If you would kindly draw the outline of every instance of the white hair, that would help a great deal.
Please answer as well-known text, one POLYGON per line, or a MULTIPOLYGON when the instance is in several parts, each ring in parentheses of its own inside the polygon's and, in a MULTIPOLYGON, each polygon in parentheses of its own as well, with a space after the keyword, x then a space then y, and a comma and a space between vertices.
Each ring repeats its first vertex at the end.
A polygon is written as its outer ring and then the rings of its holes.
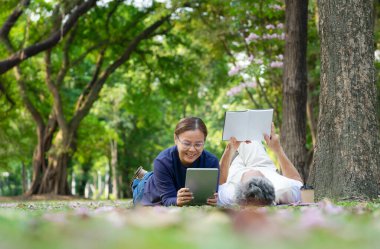
POLYGON ((265 205, 270 205, 274 203, 275 197, 275 193, 273 184, 266 178, 259 176, 254 176, 247 181, 239 185, 236 190, 236 200, 238 204, 265 205))

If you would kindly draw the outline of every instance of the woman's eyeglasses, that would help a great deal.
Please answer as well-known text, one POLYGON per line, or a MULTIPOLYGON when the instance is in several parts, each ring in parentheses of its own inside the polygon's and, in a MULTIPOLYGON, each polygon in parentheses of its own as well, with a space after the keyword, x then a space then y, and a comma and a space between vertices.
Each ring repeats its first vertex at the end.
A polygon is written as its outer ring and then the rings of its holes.
POLYGON ((204 146, 204 142, 198 142, 193 144, 187 141, 181 141, 178 136, 177 134, 176 136, 178 140, 183 146, 184 149, 191 149, 189 148, 193 147, 197 150, 199 150, 203 148, 204 146))

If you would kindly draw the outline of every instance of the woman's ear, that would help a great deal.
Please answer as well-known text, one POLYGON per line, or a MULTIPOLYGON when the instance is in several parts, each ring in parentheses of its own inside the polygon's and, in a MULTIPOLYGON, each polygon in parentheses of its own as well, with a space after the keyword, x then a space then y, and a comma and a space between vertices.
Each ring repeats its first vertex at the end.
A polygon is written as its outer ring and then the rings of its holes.
POLYGON ((175 133, 174 134, 173 139, 174 137, 174 142, 177 146, 177 137, 175 133))

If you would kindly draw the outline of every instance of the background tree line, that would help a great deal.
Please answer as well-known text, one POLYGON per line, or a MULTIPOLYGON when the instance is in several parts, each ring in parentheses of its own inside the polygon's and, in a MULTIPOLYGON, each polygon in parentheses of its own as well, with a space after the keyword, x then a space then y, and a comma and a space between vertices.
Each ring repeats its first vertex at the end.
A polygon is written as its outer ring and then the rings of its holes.
MULTIPOLYGON (((326 172, 331 162, 322 162, 313 160, 317 140, 331 136, 317 130, 319 107, 321 64, 320 35, 320 18, 330 19, 319 12, 326 1, 229 1, 94 1, 6 1, 0 15, 0 93, 1 111, 0 128, 0 166, 4 173, 2 186, 15 186, 1 189, 2 194, 39 194, 44 193, 67 194, 73 192, 83 196, 90 186, 100 186, 97 182, 100 175, 114 197, 130 197, 129 183, 133 171, 139 164, 149 168, 155 156, 163 149, 173 144, 172 133, 175 123, 184 116, 191 115, 203 117, 210 131, 205 148, 220 156, 224 146, 221 139, 224 111, 238 109, 274 108, 274 121, 280 129, 285 150, 300 171, 305 181, 313 184, 329 178, 317 172, 326 172)), ((379 46, 378 4, 371 1, 365 4, 361 2, 354 5, 358 10, 370 10, 373 16, 363 12, 359 17, 372 22, 373 39, 372 54, 372 63, 378 68, 380 64, 380 55, 373 57, 379 46)), ((379 93, 378 72, 363 89, 372 89, 375 117, 371 122, 375 136, 374 143, 378 143, 379 93)), ((355 194, 351 191, 357 183, 353 184, 349 190, 332 193, 324 189, 325 184, 319 185, 320 195, 360 195, 375 196, 363 190, 355 194)), ((375 155, 371 165, 378 164, 378 149, 373 149, 370 155, 375 155)), ((370 171, 376 179, 378 170, 373 165, 370 171)), ((336 4, 342 9, 350 10, 349 4, 336 4)), ((352 167, 346 161, 341 168, 352 167)), ((327 153, 318 158, 331 158, 327 153)), ((362 179, 372 179, 362 174, 362 179)), ((351 26, 345 31, 356 30, 351 26)), ((350 151, 347 146, 341 150, 350 151)), ((363 61, 371 61, 367 56, 363 61)))

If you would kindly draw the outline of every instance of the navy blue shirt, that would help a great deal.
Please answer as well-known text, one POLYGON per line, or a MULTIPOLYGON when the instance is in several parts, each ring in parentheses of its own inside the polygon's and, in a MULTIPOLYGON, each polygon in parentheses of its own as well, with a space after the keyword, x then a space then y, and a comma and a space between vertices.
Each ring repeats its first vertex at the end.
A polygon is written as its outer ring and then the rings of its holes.
POLYGON ((200 157, 189 166, 185 166, 181 164, 178 151, 177 146, 173 146, 161 152, 154 161, 153 166, 154 166, 153 175, 148 180, 144 189, 144 193, 141 204, 149 206, 154 205, 162 205, 167 206, 176 205, 177 191, 185 186, 186 172, 187 168, 219 168, 219 162, 216 156, 204 150, 203 151, 200 157))

